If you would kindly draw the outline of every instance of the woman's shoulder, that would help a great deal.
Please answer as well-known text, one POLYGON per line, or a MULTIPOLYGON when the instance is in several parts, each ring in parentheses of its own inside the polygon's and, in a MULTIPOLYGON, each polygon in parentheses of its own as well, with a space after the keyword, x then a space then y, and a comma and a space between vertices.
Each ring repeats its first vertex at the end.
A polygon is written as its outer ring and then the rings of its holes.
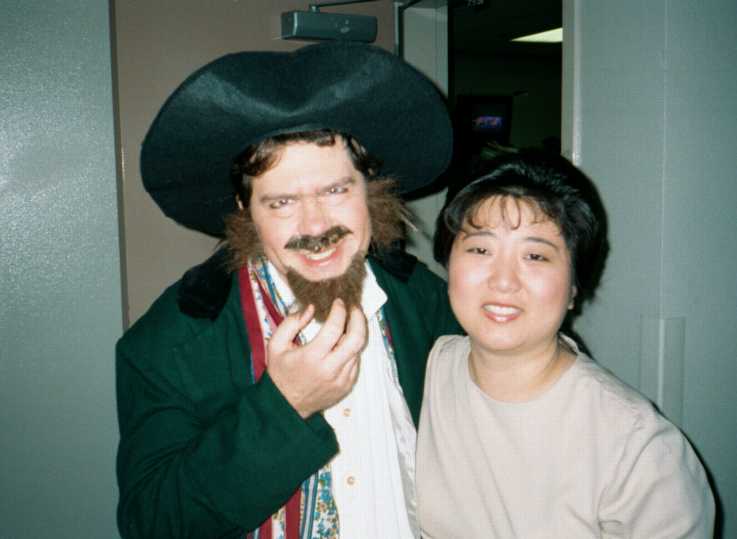
POLYGON ((649 400, 606 368, 593 359, 580 349, 576 341, 565 335, 561 335, 563 342, 575 356, 575 361, 571 369, 570 375, 571 383, 568 392, 586 399, 601 399, 604 403, 616 408, 633 411, 643 408, 653 408, 649 400))
MULTIPOLYGON (((705 531, 713 521, 713 500, 704 469, 697 455, 680 429, 659 412, 650 400, 606 369, 586 356, 579 356, 576 366, 578 370, 577 384, 570 389, 583 393, 588 401, 576 403, 579 409, 589 406, 588 413, 594 414, 597 427, 597 439, 611 454, 603 476, 606 480, 600 507, 601 520, 609 524, 626 522, 630 530, 638 529, 641 533, 635 535, 646 537, 653 536, 649 526, 661 521, 666 507, 674 511, 669 530, 691 530, 689 537, 706 537, 705 531)), ((674 532, 668 536, 686 537, 684 532, 674 532)))
POLYGON ((620 443, 624 444, 636 433, 669 432, 677 437, 681 436, 680 431, 661 414, 649 399, 588 356, 579 353, 575 366, 575 374, 569 390, 579 402, 576 403, 576 408, 596 415, 597 422, 604 426, 610 437, 619 439, 620 443))

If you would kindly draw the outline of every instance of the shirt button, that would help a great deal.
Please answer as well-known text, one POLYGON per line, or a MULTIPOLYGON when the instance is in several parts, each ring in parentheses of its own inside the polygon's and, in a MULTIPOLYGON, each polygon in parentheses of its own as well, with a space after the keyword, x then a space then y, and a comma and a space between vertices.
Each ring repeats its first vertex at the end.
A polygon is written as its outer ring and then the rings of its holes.
POLYGON ((353 486, 354 485, 356 481, 355 477, 351 475, 346 478, 346 482, 349 486, 353 486))
POLYGON ((343 415, 346 417, 350 417, 352 412, 351 409, 352 408, 344 408, 343 411, 343 415))

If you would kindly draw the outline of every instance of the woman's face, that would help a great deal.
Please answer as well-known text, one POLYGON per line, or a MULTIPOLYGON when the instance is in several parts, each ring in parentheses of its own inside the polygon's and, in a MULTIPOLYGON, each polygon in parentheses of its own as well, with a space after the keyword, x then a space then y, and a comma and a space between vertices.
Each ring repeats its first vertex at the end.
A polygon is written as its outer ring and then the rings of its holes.
POLYGON ((470 337, 474 350, 484 354, 514 356, 527 355, 542 351, 554 341, 575 294, 572 282, 570 253, 558 226, 540 211, 534 204, 509 198, 494 197, 485 201, 479 206, 471 220, 481 228, 475 228, 467 222, 454 240, 449 261, 449 297, 455 315, 470 337))

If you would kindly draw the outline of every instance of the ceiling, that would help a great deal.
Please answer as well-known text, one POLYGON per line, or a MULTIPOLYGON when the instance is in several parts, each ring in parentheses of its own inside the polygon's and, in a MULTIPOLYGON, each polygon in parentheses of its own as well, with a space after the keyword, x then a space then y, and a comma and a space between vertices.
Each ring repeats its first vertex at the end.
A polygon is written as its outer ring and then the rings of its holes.
POLYGON ((453 7, 450 11, 450 47, 454 52, 466 54, 501 55, 513 56, 520 55, 560 55, 561 44, 513 43, 509 41, 514 38, 560 27, 562 23, 562 0, 454 0, 448 3, 453 7), (470 4, 482 4, 476 7, 468 7, 470 4))

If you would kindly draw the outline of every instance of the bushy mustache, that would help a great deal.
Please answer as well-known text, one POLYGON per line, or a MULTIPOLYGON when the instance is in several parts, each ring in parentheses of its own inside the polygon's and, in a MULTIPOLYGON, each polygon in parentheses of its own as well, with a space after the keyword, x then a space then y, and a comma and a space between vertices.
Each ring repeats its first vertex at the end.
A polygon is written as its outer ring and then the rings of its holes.
POLYGON ((345 236, 353 232, 340 224, 332 227, 323 233, 317 236, 305 235, 293 237, 284 246, 285 249, 309 251, 313 253, 317 253, 340 241, 345 236))
MULTIPOLYGON (((390 250, 396 246, 396 242, 404 238, 405 224, 411 225, 410 214, 396 194, 396 182, 387 178, 380 178, 369 181, 367 185, 367 202, 370 218, 371 244, 378 252, 390 250)), ((229 271, 237 271, 245 265, 248 261, 265 255, 264 247, 255 224, 247 207, 232 213, 226 217, 226 241, 230 254, 227 266, 229 271)))

